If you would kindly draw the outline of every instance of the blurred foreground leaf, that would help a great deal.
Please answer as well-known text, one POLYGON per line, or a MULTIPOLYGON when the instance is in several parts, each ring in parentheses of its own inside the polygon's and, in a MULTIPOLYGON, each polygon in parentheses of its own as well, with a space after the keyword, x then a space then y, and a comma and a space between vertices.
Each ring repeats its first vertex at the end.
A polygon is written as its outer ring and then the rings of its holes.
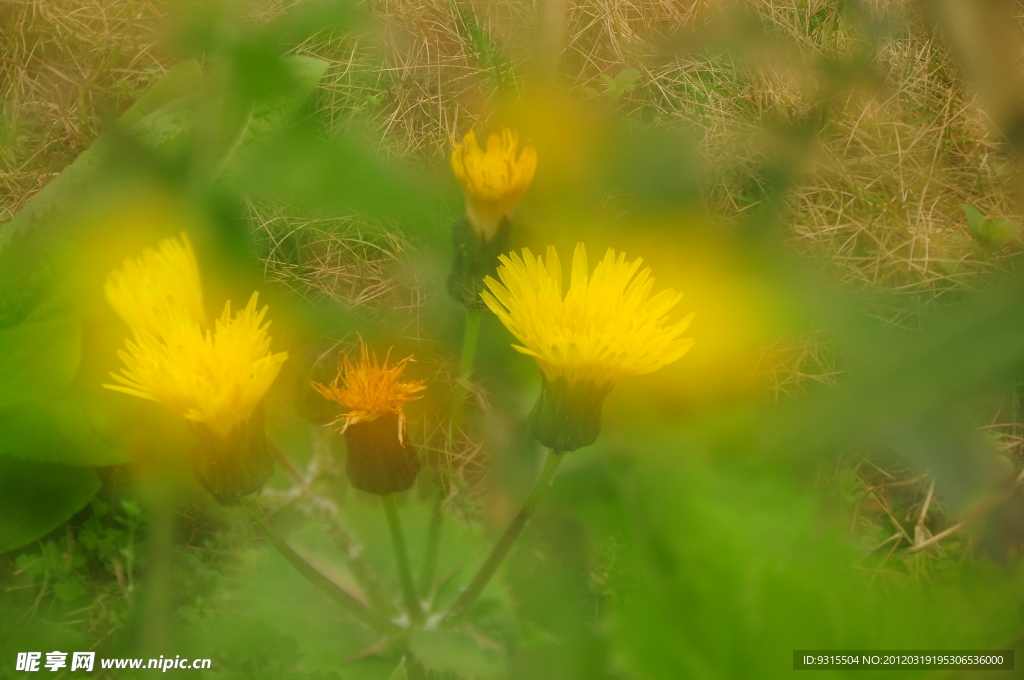
POLYGON ((493 680, 503 677, 507 674, 507 662, 503 656, 495 650, 482 647, 470 636, 457 631, 415 630, 409 636, 409 649, 430 673, 452 673, 462 680, 493 680))
POLYGON ((58 463, 75 466, 102 466, 128 463, 128 455, 124 448, 111 445, 101 437, 92 419, 100 415, 80 400, 30 400, 0 407, 0 431, 5 432, 0 444, 0 453, 27 461, 58 463))
POLYGON ((386 163, 365 139, 352 135, 340 135, 326 141, 309 130, 294 129, 268 145, 263 152, 246 159, 245 168, 238 178, 244 190, 257 192, 277 200, 293 201, 312 209, 352 211, 409 217, 421 216, 434 206, 435 200, 413 178, 412 172, 402 166, 386 163))
MULTIPOLYGON (((889 561, 853 545, 843 530, 845 522, 821 521, 829 516, 816 494, 780 470, 704 460, 698 444, 672 435, 635 448, 646 453, 606 473, 618 490, 594 488, 593 470, 566 475, 564 491, 581 494, 573 499, 594 534, 615 537, 620 548, 608 587, 611 609, 608 624, 619 672, 640 679, 781 677, 791 671, 792 649, 913 649, 994 648, 1021 632, 1018 604, 1024 599, 1024 578, 988 563, 964 564, 960 576, 926 575, 927 587, 906 572, 926 574, 928 559, 925 555, 896 556, 889 561)), ((856 672, 820 671, 821 677, 859 677, 856 672)), ((929 673, 907 671, 898 677, 921 677, 929 673)))
POLYGON ((0 553, 22 546, 45 535, 69 519, 88 503, 100 487, 100 481, 94 469, 23 461, 0 455, 0 553))
POLYGON ((75 319, 64 317, 34 322, 27 322, 12 328, 0 330, 0 407, 44 395, 50 395, 66 387, 70 382, 78 366, 81 340, 80 323, 75 319))

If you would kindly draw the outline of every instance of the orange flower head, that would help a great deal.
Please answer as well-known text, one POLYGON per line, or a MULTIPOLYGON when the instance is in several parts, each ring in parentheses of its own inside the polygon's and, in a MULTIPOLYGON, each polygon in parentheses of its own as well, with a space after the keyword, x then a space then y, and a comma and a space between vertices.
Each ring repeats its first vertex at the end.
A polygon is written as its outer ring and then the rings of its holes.
POLYGON ((344 352, 337 376, 328 386, 312 381, 311 386, 324 397, 349 409, 348 413, 342 415, 331 424, 344 423, 338 432, 344 433, 349 427, 358 423, 372 421, 385 414, 398 415, 399 441, 404 441, 406 426, 404 406, 407 402, 420 398, 414 394, 425 389, 424 381, 400 381, 401 376, 406 366, 414 358, 410 356, 389 367, 390 349, 383 364, 379 363, 375 355, 370 352, 365 342, 360 342, 361 358, 355 365, 344 352))

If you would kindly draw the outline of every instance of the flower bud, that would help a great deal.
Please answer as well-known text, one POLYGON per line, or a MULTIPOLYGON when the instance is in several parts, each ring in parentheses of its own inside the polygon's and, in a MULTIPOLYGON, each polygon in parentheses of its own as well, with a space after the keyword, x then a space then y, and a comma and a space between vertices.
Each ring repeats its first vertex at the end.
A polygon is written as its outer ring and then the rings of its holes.
POLYGON ((386 495, 407 490, 412 487, 421 466, 415 449, 409 441, 406 424, 400 421, 398 414, 387 412, 374 419, 353 423, 344 430, 347 452, 346 470, 350 483, 354 488, 376 495, 386 495))
POLYGON ((227 438, 221 438, 204 423, 192 422, 191 427, 200 442, 193 452, 191 458, 193 474, 208 491, 222 503, 233 503, 240 497, 259 492, 274 472, 273 456, 264 429, 264 408, 261 400, 248 420, 237 426, 227 438))
POLYGON ((528 418, 532 434, 541 444, 559 452, 568 452, 594 443, 600 431, 602 406, 605 398, 612 387, 611 383, 599 386, 589 381, 570 382, 563 376, 558 376, 552 381, 544 378, 541 394, 528 418))

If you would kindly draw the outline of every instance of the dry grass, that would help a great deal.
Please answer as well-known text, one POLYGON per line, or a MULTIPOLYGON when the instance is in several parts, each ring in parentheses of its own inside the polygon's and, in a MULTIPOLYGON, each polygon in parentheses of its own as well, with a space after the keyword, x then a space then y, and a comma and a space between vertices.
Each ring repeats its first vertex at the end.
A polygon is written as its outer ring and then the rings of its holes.
MULTIPOLYGON (((707 208, 725 221, 738 219, 764 196, 755 178, 787 142, 776 131, 821 112, 827 63, 863 60, 877 76, 832 100, 814 144, 800 153, 801 168, 788 199, 789 237, 803 249, 836 262, 847 281, 933 296, 952 287, 973 286, 991 270, 1013 265, 1018 243, 984 259, 973 250, 959 203, 970 203, 991 217, 1012 216, 1012 168, 947 50, 910 0, 872 0, 861 18, 831 0, 783 0, 734 2, 647 0, 566 0, 562 30, 561 83, 582 98, 588 86, 603 92, 600 76, 635 67, 641 75, 619 105, 624 115, 652 120, 655 125, 696 129, 708 167, 716 169, 706 192, 707 208), (884 27, 876 39, 869 36, 870 25, 884 27)), ((488 124, 496 98, 517 98, 529 67, 543 6, 509 0, 384 0, 367 5, 374 21, 365 33, 318 35, 294 50, 326 59, 331 65, 315 96, 332 129, 339 130, 358 120, 375 128, 391 153, 438 163, 454 133, 488 124)), ((95 137, 103 121, 123 110, 164 66, 152 48, 164 9, 154 0, 12 0, 0 8, 4 31, 0 39, 4 147, 0 170, 0 208, 8 217, 95 137)), ((267 244, 267 276, 307 296, 361 306, 416 306, 423 298, 415 284, 395 278, 399 261, 410 245, 389 230, 347 219, 304 220, 264 206, 252 210, 253 223, 267 244)), ((833 380, 836 375, 812 337, 765 349, 769 390, 777 396, 791 392, 802 379, 833 380)), ((258 17, 269 18, 292 4, 281 1, 262 4, 258 17)))
POLYGON ((94 140, 104 124, 126 110, 149 84, 163 73, 168 65, 157 55, 153 47, 165 12, 155 0, 5 0, 0 6, 0 220, 9 219, 22 205, 94 140))
MULTIPOLYGON (((1007 253, 982 262, 963 239, 968 236, 959 202, 971 203, 990 216, 1010 216, 1012 170, 949 53, 909 2, 873 2, 867 17, 894 27, 871 47, 862 22, 827 0, 779 0, 730 4, 703 2, 572 0, 565 9, 562 81, 569 89, 601 88, 600 76, 633 67, 640 71, 636 89, 622 100, 627 115, 653 111, 655 124, 698 128, 708 165, 725 169, 708 190, 709 208, 726 220, 738 217, 760 198, 744 177, 779 150, 771 131, 782 124, 803 120, 821 104, 822 66, 828 60, 854 59, 869 46, 870 62, 881 80, 834 100, 824 126, 789 199, 790 235, 807 249, 835 260, 849 280, 907 290, 938 290, 970 282, 973 273, 997 266, 1007 253), (690 43, 734 48, 728 55, 716 49, 678 50, 679 36, 690 36, 690 43)), ((538 10, 533 5, 502 0, 472 3, 446 0, 392 0, 372 4, 373 29, 362 35, 320 35, 295 50, 326 59, 332 64, 316 96, 336 130, 358 117, 374 124, 393 153, 435 160, 445 152, 452 133, 487 123, 494 96, 515 97, 529 64, 538 10)), ((5 145, 0 177, 3 210, 9 215, 94 138, 103 122, 125 108, 164 66, 152 47, 164 11, 154 0, 13 0, 0 9, 4 30, 0 43, 5 145)), ((325 281, 347 279, 334 256, 321 279, 304 273, 306 283, 327 296, 325 281)))
POLYGON ((822 332, 814 332, 789 340, 780 340, 761 348, 752 376, 755 388, 770 395, 775 401, 801 393, 813 384, 834 385, 838 383, 843 373, 837 362, 834 346, 822 332))
POLYGON ((403 257, 411 246, 398 228, 375 225, 356 217, 299 218, 278 207, 249 203, 249 216, 261 245, 265 279, 284 285, 302 297, 314 302, 328 301, 350 307, 387 309, 390 314, 402 310, 417 310, 421 304, 425 293, 415 280, 409 280, 404 272, 403 257))

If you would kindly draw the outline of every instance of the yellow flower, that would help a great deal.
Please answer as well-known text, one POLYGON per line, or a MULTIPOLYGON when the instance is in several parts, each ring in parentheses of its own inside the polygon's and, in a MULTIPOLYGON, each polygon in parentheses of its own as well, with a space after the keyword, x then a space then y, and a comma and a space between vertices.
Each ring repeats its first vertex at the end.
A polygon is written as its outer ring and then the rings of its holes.
POLYGON ((682 294, 669 289, 649 298, 653 283, 648 269, 638 272, 642 258, 627 262, 624 254, 609 250, 589 277, 585 247, 581 242, 575 249, 569 290, 562 296, 562 270, 556 250, 549 246, 546 262, 524 248, 522 259, 515 253, 500 258, 502 264, 498 270, 501 283, 488 276, 484 281, 490 290, 482 293, 485 303, 522 344, 513 346, 520 352, 534 357, 548 381, 563 375, 570 382, 585 380, 602 387, 625 376, 649 373, 681 358, 693 344, 693 339, 679 337, 689 326, 693 313, 673 324, 667 324, 665 316, 681 299, 682 294))
POLYGON ((489 240, 494 237, 503 219, 508 218, 521 200, 533 179, 537 159, 534 147, 528 141, 517 159, 518 134, 504 127, 500 134, 491 134, 488 139, 486 151, 479 147, 474 131, 467 132, 461 143, 455 142, 451 158, 451 166, 465 193, 467 215, 475 230, 489 240))
POLYGON ((412 357, 408 357, 389 368, 387 364, 390 356, 390 349, 383 365, 379 364, 376 355, 371 355, 365 343, 361 341, 361 356, 357 365, 351 362, 347 355, 343 353, 343 363, 339 365, 338 373, 329 386, 311 381, 312 387, 324 397, 351 410, 332 423, 344 422, 340 432, 344 433, 350 426, 367 421, 372 421, 385 414, 392 414, 398 417, 398 441, 403 442, 406 426, 404 406, 409 401, 420 398, 412 395, 425 389, 424 381, 401 382, 400 377, 412 357))
POLYGON ((576 246, 568 291, 563 295, 561 263, 554 248, 549 247, 545 261, 524 248, 522 255, 501 256, 498 273, 501 283, 489 276, 484 280, 490 291, 481 293, 485 303, 522 344, 513 348, 536 359, 544 378, 541 397, 530 416, 531 429, 539 441, 557 451, 569 451, 594 442, 600 429, 600 412, 603 399, 616 380, 626 376, 652 372, 682 357, 694 343, 690 338, 680 338, 692 319, 692 314, 675 323, 667 323, 666 315, 683 296, 669 289, 650 297, 653 282, 648 268, 638 272, 642 259, 626 262, 625 255, 610 249, 590 275, 583 243, 576 246))
POLYGON ((227 441, 235 437, 241 425, 248 420, 275 379, 288 354, 270 352, 269 322, 263 323, 268 307, 257 311, 258 293, 253 293, 245 309, 232 316, 229 301, 211 334, 183 310, 170 307, 160 319, 156 334, 143 327, 133 328, 134 339, 126 342, 127 350, 118 352, 126 367, 120 374, 110 374, 118 384, 103 387, 161 403, 194 423, 204 424, 221 440, 227 441))
POLYGON ((193 321, 200 322, 204 319, 203 298, 198 267, 191 244, 186 234, 182 233, 178 239, 163 239, 157 249, 147 248, 139 258, 124 260, 122 267, 108 275, 104 290, 107 301, 122 320, 132 328, 143 330, 156 337, 160 337, 160 330, 170 309, 178 309, 193 321))

